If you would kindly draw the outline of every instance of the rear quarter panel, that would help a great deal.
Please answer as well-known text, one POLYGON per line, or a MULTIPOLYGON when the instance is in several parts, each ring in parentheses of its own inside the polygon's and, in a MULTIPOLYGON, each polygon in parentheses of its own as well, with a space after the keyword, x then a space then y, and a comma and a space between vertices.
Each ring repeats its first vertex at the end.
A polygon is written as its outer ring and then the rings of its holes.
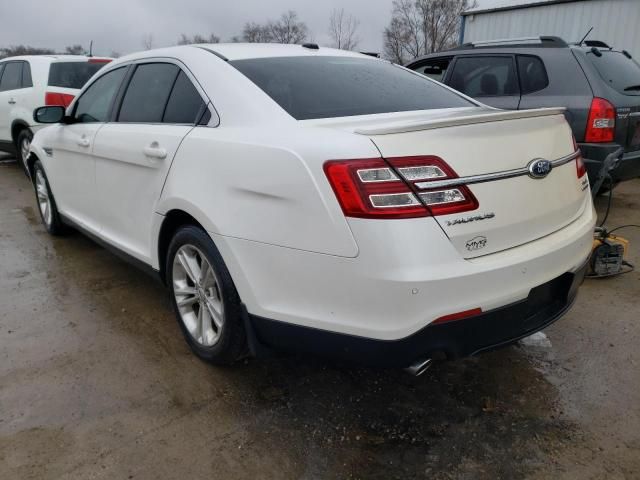
POLYGON ((347 222, 323 171, 324 162, 331 159, 379 157, 379 153, 366 137, 320 128, 301 127, 296 125, 288 129, 264 127, 244 128, 222 127, 215 128, 197 127, 186 137, 177 154, 167 179, 157 211, 163 215, 174 209, 184 210, 200 221, 207 230, 212 233, 280 246, 351 258, 358 254, 358 249, 347 222))

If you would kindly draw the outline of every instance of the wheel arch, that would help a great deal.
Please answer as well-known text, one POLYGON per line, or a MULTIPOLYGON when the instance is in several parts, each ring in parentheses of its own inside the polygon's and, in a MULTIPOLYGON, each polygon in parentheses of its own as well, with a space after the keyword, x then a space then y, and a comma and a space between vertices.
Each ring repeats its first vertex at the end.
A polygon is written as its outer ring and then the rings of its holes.
POLYGON ((33 173, 35 162, 39 160, 39 158, 35 153, 31 152, 27 160, 27 167, 29 175, 29 178, 33 179, 33 173))
POLYGON ((25 129, 30 129, 29 124, 23 120, 19 119, 14 119, 11 125, 11 134, 13 143, 18 147, 17 143, 20 132, 25 129))
POLYGON ((166 284, 166 258, 171 240, 177 231, 183 226, 192 225, 200 228, 206 232, 205 227, 192 215, 181 209, 172 209, 166 213, 160 227, 157 246, 158 264, 158 268, 161 280, 166 284))

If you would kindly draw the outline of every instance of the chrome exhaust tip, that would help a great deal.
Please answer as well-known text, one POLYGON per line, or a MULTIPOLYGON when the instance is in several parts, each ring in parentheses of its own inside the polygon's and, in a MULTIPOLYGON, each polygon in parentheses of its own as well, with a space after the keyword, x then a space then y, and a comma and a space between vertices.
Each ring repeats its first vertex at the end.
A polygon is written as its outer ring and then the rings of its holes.
POLYGON ((405 371, 412 375, 416 377, 421 375, 431 366, 432 362, 431 357, 426 359, 420 360, 409 366, 405 368, 405 371))

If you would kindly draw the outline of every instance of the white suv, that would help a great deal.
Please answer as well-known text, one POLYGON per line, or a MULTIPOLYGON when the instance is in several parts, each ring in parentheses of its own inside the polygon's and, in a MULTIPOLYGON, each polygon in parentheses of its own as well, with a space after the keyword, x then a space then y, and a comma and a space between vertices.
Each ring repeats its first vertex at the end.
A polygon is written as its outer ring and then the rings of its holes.
POLYGON ((95 77, 66 111, 60 107, 43 107, 34 113, 41 122, 58 123, 35 134, 28 163, 44 225, 54 235, 72 225, 161 277, 169 287, 174 310, 187 342, 202 359, 227 364, 264 346, 349 358, 372 365, 413 366, 418 374, 433 356, 467 356, 512 342, 543 328, 567 311, 583 278, 591 246, 595 217, 584 166, 561 108, 506 112, 487 107, 417 73, 372 57, 315 46, 220 44, 178 47, 135 54, 113 62, 95 77))
POLYGON ((33 112, 35 108, 43 105, 59 105, 68 106, 90 77, 112 59, 106 58, 65 55, 44 55, 40 56, 23 56, 6 58, 0 61, 0 150, 12 153, 17 153, 26 172, 26 161, 31 140, 36 130, 42 126, 33 121, 33 112))

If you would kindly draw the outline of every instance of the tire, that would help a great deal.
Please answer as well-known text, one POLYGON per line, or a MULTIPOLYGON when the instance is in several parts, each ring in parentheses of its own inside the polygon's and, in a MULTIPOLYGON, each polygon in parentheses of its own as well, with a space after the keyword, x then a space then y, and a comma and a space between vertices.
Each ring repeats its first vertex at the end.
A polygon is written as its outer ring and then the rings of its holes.
POLYGON ((203 360, 216 365, 230 365, 247 355, 248 350, 240 299, 229 272, 217 248, 206 232, 196 226, 187 226, 179 229, 172 239, 168 249, 165 268, 171 301, 176 318, 186 340, 193 352, 203 360))
POLYGON ((43 224, 48 233, 52 235, 61 235, 66 233, 66 228, 61 220, 53 194, 50 188, 49 183, 44 170, 40 161, 38 159, 33 166, 33 183, 38 209, 43 224))
POLYGON ((29 155, 29 149, 31 142, 33 138, 33 133, 28 128, 24 128, 18 135, 16 142, 17 152, 17 156, 21 166, 25 174, 29 177, 30 175, 27 162, 29 155))

